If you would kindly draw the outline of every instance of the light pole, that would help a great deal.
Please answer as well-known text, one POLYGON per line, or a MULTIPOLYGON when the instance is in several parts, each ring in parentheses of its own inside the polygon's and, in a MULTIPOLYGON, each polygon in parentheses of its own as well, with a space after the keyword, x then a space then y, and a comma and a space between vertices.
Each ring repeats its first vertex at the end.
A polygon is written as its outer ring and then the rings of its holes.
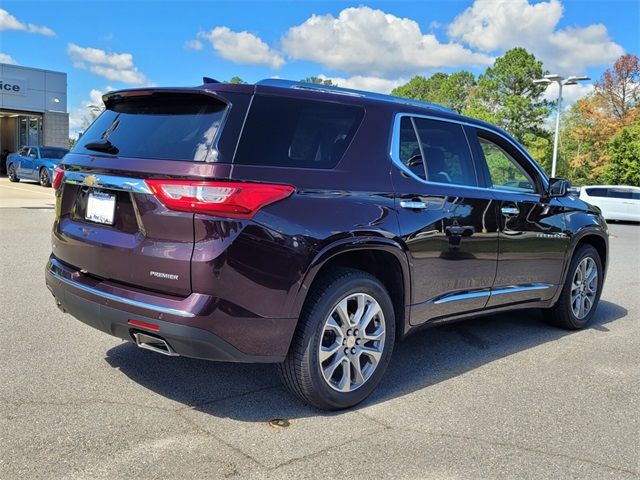
POLYGON ((586 76, 570 76, 566 78, 556 74, 549 74, 551 75, 546 75, 541 79, 535 79, 532 83, 539 84, 545 84, 558 83, 557 113, 556 117, 555 130, 551 177, 553 178, 556 176, 557 164, 557 158, 559 135, 560 117, 561 113, 562 95, 563 86, 574 85, 578 84, 579 81, 590 80, 590 78, 586 76))

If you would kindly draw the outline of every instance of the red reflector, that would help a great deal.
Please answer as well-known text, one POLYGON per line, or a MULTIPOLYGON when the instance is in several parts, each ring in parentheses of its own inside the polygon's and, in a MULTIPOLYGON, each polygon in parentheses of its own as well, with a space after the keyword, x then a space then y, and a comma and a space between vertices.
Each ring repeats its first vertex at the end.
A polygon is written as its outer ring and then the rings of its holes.
POLYGON ((53 167, 53 174, 54 174, 52 182, 52 186, 54 190, 57 190, 60 186, 62 184, 62 180, 64 176, 64 170, 58 166, 53 167))
POLYGON ((180 180, 144 180, 156 197, 169 209, 189 212, 200 213, 227 217, 248 219, 253 217, 260 208, 290 196, 294 192, 294 187, 286 185, 234 182, 211 182, 180 180))
POLYGON ((128 319, 128 324, 136 327, 143 328, 153 331, 159 331, 160 327, 157 325, 137 320, 132 319, 128 319))

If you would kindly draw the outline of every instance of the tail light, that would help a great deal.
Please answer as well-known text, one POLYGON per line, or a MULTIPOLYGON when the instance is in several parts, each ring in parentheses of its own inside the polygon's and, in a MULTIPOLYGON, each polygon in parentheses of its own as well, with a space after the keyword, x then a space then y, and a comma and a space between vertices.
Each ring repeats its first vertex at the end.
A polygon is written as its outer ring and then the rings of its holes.
POLYGON ((294 187, 285 185, 233 182, 211 182, 180 180, 150 180, 144 180, 151 190, 163 205, 170 209, 174 210, 245 219, 252 218, 259 209, 267 205, 286 198, 292 194, 294 187))
POLYGON ((54 190, 58 190, 62 182, 64 175, 64 170, 58 166, 56 165, 53 169, 53 175, 52 186, 54 190))

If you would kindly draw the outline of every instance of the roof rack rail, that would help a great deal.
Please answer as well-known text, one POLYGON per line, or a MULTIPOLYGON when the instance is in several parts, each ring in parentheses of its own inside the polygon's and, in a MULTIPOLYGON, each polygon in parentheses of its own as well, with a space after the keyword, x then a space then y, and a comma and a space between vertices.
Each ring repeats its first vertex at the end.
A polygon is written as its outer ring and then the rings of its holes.
POLYGON ((288 88, 318 91, 335 94, 352 96, 375 100, 408 105, 417 107, 434 109, 455 114, 456 112, 440 105, 401 97, 365 91, 334 86, 319 84, 293 81, 289 80, 269 78, 256 82, 256 85, 259 85, 282 88, 288 88))

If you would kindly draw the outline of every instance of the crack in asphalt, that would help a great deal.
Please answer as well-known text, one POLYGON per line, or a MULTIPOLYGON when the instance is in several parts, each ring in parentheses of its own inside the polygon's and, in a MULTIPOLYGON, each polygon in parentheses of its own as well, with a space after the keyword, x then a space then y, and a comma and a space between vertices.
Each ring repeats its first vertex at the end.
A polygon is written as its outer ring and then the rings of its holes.
POLYGON ((469 436, 426 431, 410 428, 402 430, 443 438, 450 438, 478 442, 498 447, 508 447, 539 455, 558 457, 574 461, 584 462, 591 465, 607 468, 614 471, 628 473, 637 476, 638 472, 584 458, 565 454, 547 451, 535 448, 527 447, 516 443, 495 441, 482 438, 469 436))
MULTIPOLYGON (((63 401, 32 400, 28 399, 14 400, 0 398, 0 404, 16 406, 31 405, 72 407, 81 405, 102 404, 117 406, 123 406, 171 413, 185 422, 193 432, 213 438, 253 464, 268 471, 273 471, 296 462, 317 457, 332 449, 341 447, 353 442, 357 441, 366 436, 371 435, 370 431, 336 445, 332 445, 318 451, 290 459, 285 462, 270 467, 212 432, 203 428, 184 414, 190 411, 199 409, 204 406, 222 402, 227 400, 241 398, 256 393, 276 388, 280 388, 280 384, 263 387, 238 394, 227 396, 182 407, 173 408, 139 404, 127 402, 102 399, 79 399, 63 401)), ((454 434, 428 431, 415 428, 398 428, 359 410, 348 410, 381 427, 373 433, 387 430, 410 432, 442 438, 448 438, 473 442, 478 442, 497 447, 507 447, 525 451, 534 454, 563 458, 573 461, 577 461, 619 472, 639 476, 637 471, 627 469, 580 457, 528 447, 516 443, 491 440, 485 438, 454 434)))

